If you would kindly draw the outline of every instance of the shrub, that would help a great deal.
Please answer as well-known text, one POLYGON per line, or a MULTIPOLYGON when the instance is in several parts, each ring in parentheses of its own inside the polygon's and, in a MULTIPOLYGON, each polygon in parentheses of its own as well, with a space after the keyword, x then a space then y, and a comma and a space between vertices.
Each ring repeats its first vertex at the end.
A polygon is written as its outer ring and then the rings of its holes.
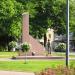
POLYGON ((26 42, 21 45, 23 52, 25 51, 26 53, 30 48, 30 44, 26 42))
POLYGON ((59 43, 54 49, 54 51, 59 52, 65 52, 66 50, 66 44, 64 43, 59 43))
POLYGON ((11 41, 9 44, 9 48, 12 49, 10 48, 15 48, 17 43, 15 41, 11 41))

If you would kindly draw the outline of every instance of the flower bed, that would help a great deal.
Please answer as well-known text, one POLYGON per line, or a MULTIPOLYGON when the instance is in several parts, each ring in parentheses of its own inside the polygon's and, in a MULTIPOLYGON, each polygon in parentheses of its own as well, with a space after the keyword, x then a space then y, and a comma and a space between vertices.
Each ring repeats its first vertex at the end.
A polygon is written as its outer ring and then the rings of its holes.
POLYGON ((46 68, 46 69, 41 71, 41 72, 34 74, 37 75, 75 75, 75 68, 68 68, 60 66, 58 66, 58 67, 54 69, 50 68, 46 68))

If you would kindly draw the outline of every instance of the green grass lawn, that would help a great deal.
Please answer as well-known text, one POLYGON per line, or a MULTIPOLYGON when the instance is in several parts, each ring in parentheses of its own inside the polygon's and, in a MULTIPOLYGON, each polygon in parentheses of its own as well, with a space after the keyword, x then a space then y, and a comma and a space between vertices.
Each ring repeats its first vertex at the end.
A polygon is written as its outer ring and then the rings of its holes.
MULTIPOLYGON (((56 67, 59 65, 61 65, 65 66, 65 60, 27 60, 27 62, 29 63, 25 64, 25 60, 19 60, 15 61, 0 61, 0 70, 7 70, 20 71, 24 71, 28 72, 26 71, 31 72, 36 72, 49 67, 55 68, 56 67)), ((12 56, 16 56, 19 54, 16 52, 0 52, 0 58, 11 58, 12 56)), ((52 56, 65 56, 65 53, 52 53, 52 56)), ((75 66, 75 61, 72 61, 71 59, 70 64, 71 66, 75 66)), ((70 55, 72 56, 69 57, 75 57, 75 56, 70 55)))
MULTIPOLYGON (((33 72, 37 72, 42 70, 46 68, 50 68, 48 67, 53 68, 54 68, 60 65, 65 66, 65 61, 63 60, 27 60, 27 64, 26 65, 24 60, 19 60, 17 61, 0 61, 0 70, 8 70, 13 71, 11 70, 16 71, 20 71, 33 72)), ((71 66, 75 66, 74 62, 75 64, 75 61, 71 61, 70 64, 71 62, 71 66)))
MULTIPOLYGON (((11 58, 13 56, 18 56, 18 52, 0 52, 0 58, 11 58)), ((52 55, 50 56, 61 56, 65 57, 65 52, 52 52, 52 55)), ((75 58, 75 55, 70 55, 71 58, 75 58)))
POLYGON ((11 58, 13 56, 17 56, 18 54, 18 52, 0 52, 0 58, 11 58))
MULTIPOLYGON (((18 52, 0 52, 0 58, 11 58, 13 56, 17 56, 18 54, 18 52)), ((64 53, 60 52, 62 53, 58 52, 52 52, 52 56, 65 56, 65 53, 64 53)))

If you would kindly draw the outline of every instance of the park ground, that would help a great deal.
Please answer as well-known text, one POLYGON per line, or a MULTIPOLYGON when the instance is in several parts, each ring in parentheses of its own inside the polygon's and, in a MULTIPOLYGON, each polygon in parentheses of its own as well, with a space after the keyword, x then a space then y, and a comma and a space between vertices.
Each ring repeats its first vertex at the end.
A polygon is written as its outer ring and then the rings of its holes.
MULTIPOLYGON (((25 63, 25 59, 11 59, 13 55, 14 56, 18 56, 18 53, 16 52, 0 52, 0 59, 4 59, 5 60, 0 60, 0 70, 7 71, 13 71, 26 72, 35 72, 33 73, 38 72, 46 68, 55 68, 59 66, 63 66, 64 68, 65 64, 65 59, 48 59, 50 60, 46 59, 48 60, 44 59, 46 60, 37 59, 33 60, 35 59, 27 59, 27 63, 25 63), (8 60, 9 59, 11 60, 8 60)), ((51 57, 52 56, 61 56, 65 57, 65 53, 52 53, 51 57)), ((75 67, 75 60, 70 60, 70 65, 68 66, 72 67, 75 67)), ((70 55, 70 58, 75 58, 74 52, 73 55, 70 55)))

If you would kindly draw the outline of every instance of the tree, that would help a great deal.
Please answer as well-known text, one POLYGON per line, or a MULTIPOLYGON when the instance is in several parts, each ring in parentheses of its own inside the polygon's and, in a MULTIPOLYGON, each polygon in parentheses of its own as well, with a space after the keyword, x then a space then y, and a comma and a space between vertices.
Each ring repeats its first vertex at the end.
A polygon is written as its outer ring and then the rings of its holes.
POLYGON ((18 3, 14 0, 8 0, 4 1, 6 0, 1 0, 0 3, 0 45, 5 46, 7 46, 9 42, 13 40, 18 40, 16 39, 20 38, 21 34, 21 15, 23 11, 22 12, 23 7, 22 9, 22 4, 20 3, 18 3))
MULTIPOLYGON (((37 38, 36 37, 38 36, 40 39, 46 32, 47 28, 49 28, 49 27, 54 29, 56 33, 60 35, 61 34, 65 34, 66 32, 66 0, 36 0, 38 1, 32 0, 15 0, 20 3, 24 6, 25 11, 29 11, 30 15, 30 34, 34 36, 33 37, 37 38)), ((75 27, 74 22, 74 18, 75 14, 74 16, 75 11, 75 7, 74 4, 75 4, 74 0, 70 0, 70 30, 71 32, 75 32, 74 27, 75 27)))
POLYGON ((75 26, 75 1, 74 0, 70 0, 70 32, 73 32, 74 37, 75 35, 75 28, 74 30, 75 26))
POLYGON ((26 62, 26 55, 30 48, 30 45, 26 42, 22 44, 22 49, 24 53, 25 51, 25 64, 26 62))
POLYGON ((55 32, 59 34, 64 34, 66 31, 66 4, 64 0, 60 1, 62 0, 39 0, 37 1, 36 1, 35 5, 36 5, 34 9, 35 11, 36 9, 36 13, 35 16, 31 18, 30 16, 30 29, 33 31, 29 31, 31 32, 29 33, 35 37, 38 35, 39 39, 41 35, 41 37, 45 35, 43 34, 45 34, 47 29, 50 28, 52 28, 57 31, 55 32), (62 15, 63 13, 63 17, 62 15))
MULTIPOLYGON (((61 34, 65 34, 66 32, 66 0, 36 0, 38 1, 34 0, 8 0, 4 1, 6 0, 1 0, 0 3, 0 44, 6 46, 10 41, 19 39, 20 38, 22 34, 21 33, 22 29, 21 31, 22 21, 22 13, 25 12, 29 12, 30 16, 30 34, 34 37, 36 38, 38 36, 40 38, 45 35, 46 32, 48 28, 53 28, 57 34, 58 32, 59 36, 61 34)), ((74 0, 70 0, 70 28, 71 32, 75 33, 74 26, 75 28, 74 19, 75 8, 74 4, 75 4, 74 0)))

